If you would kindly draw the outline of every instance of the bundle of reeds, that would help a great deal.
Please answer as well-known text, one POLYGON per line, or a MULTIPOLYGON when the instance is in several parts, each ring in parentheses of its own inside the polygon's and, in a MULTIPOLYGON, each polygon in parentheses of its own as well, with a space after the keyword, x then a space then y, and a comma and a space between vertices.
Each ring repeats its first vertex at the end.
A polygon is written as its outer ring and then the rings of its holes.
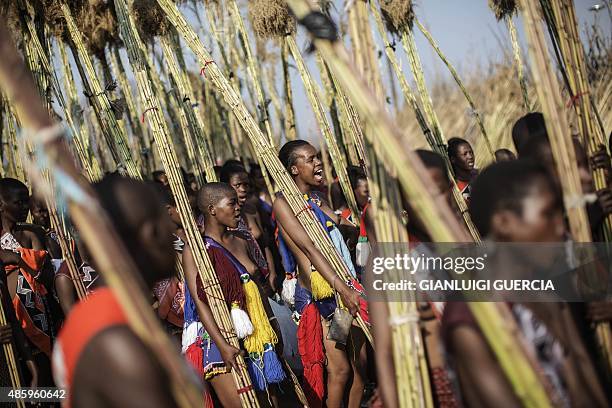
POLYGON ((488 134, 485 128, 483 120, 480 111, 477 109, 473 99, 467 90, 459 75, 454 67, 443 53, 429 31, 415 18, 414 22, 421 32, 426 38, 432 47, 448 69, 467 101, 470 107, 473 116, 478 125, 484 143, 490 156, 491 154, 494 162, 495 160, 494 151, 488 134))
MULTIPOLYGON (((573 0, 540 0, 544 16, 562 74, 570 99, 569 105, 573 108, 577 118, 579 133, 581 138, 589 153, 593 154, 602 146, 606 144, 606 134, 593 99, 593 90, 588 80, 585 52, 579 34, 578 25, 573 0)), ((604 169, 597 169, 593 173, 596 190, 606 188, 607 184, 604 169)), ((612 241, 612 216, 608 216, 603 229, 607 242, 612 241)))
MULTIPOLYGON (((27 8, 24 0, 19 0, 17 3, 20 8, 20 18, 24 35, 24 42, 26 45, 24 49, 31 71, 36 73, 35 78, 37 83, 42 97, 47 100, 48 92, 45 85, 50 82, 50 87, 55 95, 59 104, 63 111, 65 119, 74 137, 74 145, 79 161, 90 181, 100 178, 100 174, 94 172, 94 168, 87 154, 82 142, 83 139, 73 119, 71 110, 69 109, 61 89, 59 81, 35 30, 34 23, 27 8)), ((52 109, 50 103, 48 108, 52 109)))
MULTIPOLYGON (((132 2, 132 10, 142 36, 152 41, 154 37, 159 37, 162 47, 164 60, 170 71, 175 88, 173 105, 180 104, 181 109, 178 113, 186 151, 197 182, 201 187, 205 182, 204 173, 209 181, 215 181, 212 158, 207 150, 203 152, 205 156, 198 157, 201 149, 196 147, 204 138, 202 124, 194 112, 192 102, 194 98, 191 86, 185 74, 179 67, 174 50, 179 48, 169 25, 157 3, 153 0, 140 0, 132 2), (204 162, 201 167, 199 158, 204 162)), ((153 72, 153 77, 159 93, 161 85, 153 72)), ((151 64, 149 72, 153 70, 151 64)))
MULTIPOLYGON (((363 75, 369 85, 381 102, 386 100, 384 89, 376 55, 375 45, 370 26, 366 0, 356 0, 352 4, 348 11, 349 31, 352 42, 352 50, 358 69, 363 75)), ((394 7, 393 3, 387 6, 394 7)))
MULTIPOLYGON (((21 379, 20 379, 16 356, 12 342, 2 344, 2 346, 4 357, 6 364, 5 368, 7 369, 13 389, 19 389, 21 386, 21 379)), ((4 303, 0 301, 0 327, 7 325, 8 323, 4 309, 4 303)), ((25 407, 25 403, 23 399, 17 399, 16 407, 23 408, 25 407)), ((13 313, 13 311, 9 309, 8 313, 13 313)), ((5 294, 1 294, 2 297, 5 294)))
POLYGON ((113 73, 118 82, 119 87, 122 96, 125 101, 125 111, 128 121, 125 127, 129 127, 132 133, 131 147, 132 153, 138 163, 143 174, 150 174, 152 170, 152 166, 150 158, 147 154, 142 158, 142 152, 150 149, 150 145, 145 137, 145 132, 138 117, 136 103, 129 84, 128 79, 119 51, 119 47, 112 47, 110 51, 110 56, 113 73))
POLYGON ((44 152, 52 174, 61 175, 65 183, 56 183, 59 188, 72 187, 65 190, 68 194, 71 215, 106 281, 113 291, 126 314, 130 326, 139 337, 157 356, 160 362, 168 371, 179 405, 183 407, 194 406, 202 402, 199 393, 192 384, 182 362, 175 356, 171 342, 164 333, 144 296, 141 296, 143 284, 137 277, 136 268, 122 245, 120 239, 96 199, 90 187, 81 180, 65 141, 61 137, 60 130, 54 126, 45 109, 40 102, 33 82, 16 51, 10 42, 4 26, 0 26, 0 51, 3 57, 0 61, 0 85, 7 93, 10 100, 14 103, 24 128, 33 132, 31 138, 35 151, 44 152))
MULTIPOLYGON (((586 211, 576 160, 576 155, 568 121, 561 101, 562 99, 557 79, 551 66, 543 30, 539 22, 539 15, 537 6, 532 3, 523 0, 522 5, 528 37, 530 55, 533 61, 532 70, 535 81, 539 99, 542 106, 553 155, 563 194, 571 234, 574 241, 579 242, 588 242, 592 241, 590 226, 586 211)), ((610 332, 610 325, 599 323, 596 329, 596 333, 600 354, 605 357, 607 373, 612 372, 612 340, 610 332)), ((593 133, 589 134, 589 149, 597 148, 597 130, 591 127, 593 133)), ((574 77, 575 84, 580 83, 581 69, 575 66, 574 77)), ((574 51, 580 53, 574 61, 582 59, 582 46, 574 44, 574 51)), ((584 101, 582 115, 588 115, 590 101, 584 101)), ((570 21, 574 11, 564 10, 569 15, 570 21)), ((564 3, 562 7, 569 7, 573 8, 573 4, 564 3)), ((559 12, 559 4, 555 4, 554 8, 559 12)), ((566 26, 568 31, 573 29, 566 26)))
MULTIPOLYGON (((218 92, 232 108, 234 114, 252 143, 256 154, 261 157, 275 183, 278 190, 282 192, 290 207, 317 247, 326 258, 340 278, 346 281, 351 280, 347 267, 320 223, 315 218, 311 211, 303 211, 308 206, 302 195, 276 155, 275 149, 270 145, 258 126, 254 118, 249 113, 241 98, 235 91, 228 80, 222 73, 208 52, 204 47, 175 4, 168 0, 157 0, 166 13, 168 18, 183 37, 188 46, 192 49, 198 61, 202 66, 207 79, 214 84, 218 92)), ((364 321, 358 316, 357 321, 367 337, 371 340, 369 329, 364 321)))
POLYGON ((441 155, 445 160, 450 177, 454 184, 453 193, 454 198, 463 216, 464 221, 474 241, 480 241, 480 235, 473 224, 467 211, 467 206, 456 185, 451 164, 447 154, 444 136, 430 96, 426 86, 423 70, 418 53, 411 28, 413 24, 414 15, 411 2, 404 2, 393 0, 389 2, 380 2, 380 14, 372 2, 371 9, 374 16, 377 28, 385 43, 385 49, 398 79, 405 98, 413 109, 420 127, 431 149, 441 155), (383 29, 383 16, 385 19, 388 31, 401 35, 403 45, 409 58, 411 69, 417 85, 420 100, 425 113, 422 112, 410 87, 402 72, 392 45, 383 29))
MULTIPOLYGON (((71 49, 76 64, 79 70, 83 84, 87 91, 90 103, 92 104, 113 159, 118 166, 124 167, 129 175, 136 178, 141 178, 141 173, 131 156, 127 139, 118 122, 111 105, 107 90, 103 88, 96 75, 90 56, 83 40, 83 35, 78 27, 72 11, 65 0, 54 0, 62 14, 71 42, 71 49)), ((100 46, 97 40, 104 41, 105 33, 95 37, 95 30, 93 30, 93 39, 91 47, 99 50, 100 46)), ((84 22, 92 20, 83 17, 84 22)), ((82 8, 76 10, 82 13, 82 8)))
POLYGON ((498 21, 505 20, 509 33, 512 46, 514 60, 523 98, 524 106, 527 111, 528 111, 532 108, 529 96, 527 82, 524 71, 524 65, 522 61, 520 45, 519 46, 517 31, 514 22, 514 16, 517 14, 518 8, 515 0, 489 0, 489 6, 493 11, 498 21))
MULTIPOLYGON (((410 150, 400 155, 402 134, 392 123, 388 116, 380 106, 372 103, 373 97, 362 80, 353 72, 346 52, 341 43, 319 38, 314 39, 316 47, 334 71, 361 114, 362 118, 374 128, 381 143, 375 145, 377 157, 389 165, 397 175, 400 183, 412 205, 427 227, 432 239, 441 242, 467 242, 469 237, 453 216, 447 203, 435 198, 430 178, 419 159, 410 150)), ((543 386, 515 337, 515 332, 493 303, 472 303, 468 306, 473 312, 489 343, 493 345, 503 343, 504 352, 494 349, 504 371, 528 406, 550 406, 549 401, 543 386)), ((287 0, 298 19, 303 20, 311 11, 306 0, 287 0)))
MULTIPOLYGON (((153 86, 149 78, 148 72, 149 67, 142 52, 141 41, 134 22, 128 11, 128 7, 124 0, 115 0, 119 19, 121 36, 127 48, 129 60, 133 70, 141 96, 147 107, 147 114, 146 118, 153 131, 155 139, 179 212, 197 268, 198 274, 201 279, 215 319, 227 341, 235 347, 239 347, 238 342, 228 309, 217 276, 206 251, 203 238, 198 229, 188 200, 175 149, 170 139, 170 135, 157 98, 153 92, 153 86)), ((243 406, 254 407, 258 406, 257 398, 253 389, 242 357, 238 356, 239 370, 233 370, 234 379, 238 389, 250 389, 240 395, 243 406)))

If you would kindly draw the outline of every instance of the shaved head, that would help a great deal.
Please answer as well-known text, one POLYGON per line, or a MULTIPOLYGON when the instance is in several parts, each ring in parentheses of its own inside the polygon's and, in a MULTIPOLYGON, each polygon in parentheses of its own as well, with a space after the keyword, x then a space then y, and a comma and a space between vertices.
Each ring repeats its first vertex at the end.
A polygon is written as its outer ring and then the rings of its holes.
POLYGON ((206 216, 210 205, 214 206, 224 198, 236 196, 236 192, 229 184, 220 182, 206 183, 199 191, 197 205, 201 212, 206 216))

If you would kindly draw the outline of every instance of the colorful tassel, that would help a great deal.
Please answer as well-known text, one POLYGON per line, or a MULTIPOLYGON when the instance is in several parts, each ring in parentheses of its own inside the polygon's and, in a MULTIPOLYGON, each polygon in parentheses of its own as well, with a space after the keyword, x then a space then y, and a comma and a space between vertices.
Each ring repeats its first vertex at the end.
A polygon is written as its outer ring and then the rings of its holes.
POLYGON ((256 390, 260 391, 264 391, 266 389, 267 385, 263 370, 264 364, 261 354, 257 353, 251 353, 247 359, 247 367, 251 381, 256 390))
POLYGON ((203 332, 203 327, 201 323, 197 321, 193 321, 189 323, 185 322, 183 326, 182 341, 182 353, 185 354, 190 346, 197 341, 198 336, 200 336, 202 330, 203 332))
POLYGON ((329 284, 318 271, 314 270, 310 273, 311 288, 312 296, 314 300, 318 300, 327 298, 332 297, 334 293, 332 288, 329 284))
POLYGON ((297 279, 291 274, 286 274, 285 278, 283 282, 282 287, 281 296, 284 302, 285 302, 292 306, 295 304, 295 292, 297 283, 297 279))
POLYGON ((282 365, 275 350, 273 345, 269 343, 265 345, 265 349, 263 355, 263 362, 264 374, 265 378, 268 383, 273 384, 280 383, 286 379, 286 375, 282 365))
POLYGON ((203 358, 202 340, 199 337, 195 342, 190 345, 187 349, 185 356, 190 365, 195 369, 198 374, 200 379, 202 379, 204 375, 203 358))
POLYGON ((234 302, 233 301, 231 309, 231 316, 236 332, 236 334, 239 339, 243 339, 252 334, 254 329, 251 321, 247 313, 239 307, 238 303, 234 302))
POLYGON ((303 374, 304 378, 304 389, 308 403, 311 408, 323 407, 323 397, 325 392, 324 373, 325 356, 323 348, 323 334, 321 320, 321 316, 316 306, 312 302, 304 308, 301 316, 297 333, 298 341, 298 348, 304 370, 303 374))
POLYGON ((250 274, 246 273, 241 275, 245 294, 247 311, 253 325, 253 333, 245 338, 244 343, 247 352, 252 353, 257 353, 262 354, 266 343, 276 344, 278 341, 276 334, 270 324, 264 308, 258 287, 250 278, 250 274))

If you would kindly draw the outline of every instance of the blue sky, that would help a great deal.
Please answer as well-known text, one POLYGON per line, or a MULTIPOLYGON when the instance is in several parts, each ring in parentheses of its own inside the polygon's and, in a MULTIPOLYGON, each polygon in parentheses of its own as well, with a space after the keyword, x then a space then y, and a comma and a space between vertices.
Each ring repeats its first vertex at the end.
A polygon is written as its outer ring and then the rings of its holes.
MULTIPOLYGON (((486 67, 489 63, 500 62, 504 52, 502 47, 511 47, 505 24, 497 22, 489 7, 487 0, 422 0, 414 2, 417 16, 433 35, 440 47, 460 73, 471 72, 477 67, 486 67)), ((298 72, 294 68, 292 76, 299 136, 312 141, 318 140, 318 132, 312 111, 304 92, 298 72)), ((422 35, 416 32, 416 41, 425 70, 426 77, 430 85, 440 78, 449 78, 448 72, 422 35)), ((193 11, 186 6, 181 8, 191 25, 195 28, 206 47, 212 50, 214 55, 219 55, 215 50, 216 46, 207 32, 206 16, 203 12, 203 1, 197 0, 200 15, 204 21, 203 25, 198 22, 193 11)), ((593 24, 595 14, 588 9, 595 4, 602 3, 608 0, 574 0, 582 32, 586 24, 593 24)), ((603 34, 610 36, 611 31, 609 11, 605 9, 596 14, 603 34)), ((344 8, 345 0, 334 0, 337 10, 333 14, 334 18, 344 18, 344 8)), ((189 67, 194 72, 199 71, 198 66, 187 47, 183 44, 189 67)), ((318 78, 317 68, 314 55, 306 55, 306 61, 313 75, 318 78)), ((298 43, 303 50, 307 47, 309 41, 301 28, 298 34, 298 43)), ((396 47, 406 73, 410 75, 407 61, 400 47, 396 47)), ((516 23, 523 48, 525 44, 520 17, 516 23)), ((127 56, 122 50, 124 64, 128 67, 127 56)), ((77 86, 81 87, 77 72, 73 70, 77 82, 77 86)), ((241 78, 246 79, 244 68, 239 74, 241 78)), ((246 7, 242 7, 242 13, 246 20, 246 7)), ((137 92, 136 85, 131 91, 137 92)), ((383 74, 388 71, 382 68, 383 74)), ((239 4, 247 3, 239 0, 239 4)), ((155 48, 159 53, 159 45, 155 48)), ((278 71, 277 78, 282 75, 278 71)))

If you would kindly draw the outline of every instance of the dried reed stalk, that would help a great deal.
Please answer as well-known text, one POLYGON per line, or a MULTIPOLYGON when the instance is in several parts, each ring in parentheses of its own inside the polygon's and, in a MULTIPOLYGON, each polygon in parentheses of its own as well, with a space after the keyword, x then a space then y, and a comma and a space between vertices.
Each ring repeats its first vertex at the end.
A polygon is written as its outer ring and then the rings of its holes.
POLYGON ((509 31, 513 52, 513 54, 522 95, 525 109, 530 112, 532 106, 530 101, 527 82, 524 71, 525 69, 522 60, 520 45, 519 44, 517 31, 514 23, 514 19, 512 15, 509 15, 506 19, 506 23, 509 31))
POLYGON ((140 167, 143 174, 151 174, 151 165, 146 156, 141 158, 142 152, 146 149, 150 150, 151 147, 147 143, 144 130, 138 117, 136 104, 119 51, 119 47, 113 47, 110 54, 111 58, 111 64, 114 74, 117 79, 121 93, 126 103, 126 113, 129 126, 132 132, 132 142, 131 144, 136 160, 140 162, 140 167))
POLYGON ((205 156, 201 157, 204 163, 202 168, 199 161, 195 156, 197 140, 203 140, 205 135, 200 122, 193 109, 192 100, 194 100, 193 92, 191 86, 184 73, 179 67, 172 50, 178 45, 167 35, 161 37, 161 43, 165 60, 170 70, 172 77, 177 88, 182 110, 181 120, 185 120, 187 124, 189 135, 184 135, 188 153, 193 157, 191 159, 197 183, 199 187, 203 186, 206 180, 216 181, 216 177, 213 167, 214 165, 209 151, 205 151, 205 156))
POLYGON ((76 122, 75 125, 79 130, 74 136, 79 138, 82 146, 86 153, 87 157, 86 161, 91 164, 91 168, 94 179, 98 179, 102 173, 101 167, 91 147, 89 131, 88 126, 86 126, 82 110, 79 103, 71 67, 66 51, 65 46, 63 41, 58 40, 57 45, 60 51, 60 55, 64 76, 64 83, 66 94, 66 107, 71 113, 76 122))
MULTIPOLYGON (((153 131, 156 143, 169 180, 171 189, 176 201, 183 226, 197 267, 198 275, 201 279, 215 319, 227 341, 235 347, 239 347, 228 309, 216 274, 205 247, 203 238, 199 231, 189 204, 176 153, 170 139, 170 135, 162 113, 159 101, 153 92, 153 88, 148 71, 150 68, 142 51, 141 41, 135 25, 130 15, 125 0, 115 0, 121 35, 128 50, 128 55, 142 99, 146 104, 148 121, 153 131)), ((236 358, 241 369, 232 371, 237 389, 250 389, 240 395, 242 406, 253 407, 259 407, 257 399, 249 378, 244 361, 240 355, 236 358)))
MULTIPOLYGON (((253 55, 248 34, 237 4, 235 0, 228 0, 229 4, 229 13, 233 23, 237 27, 241 45, 246 58, 247 71, 254 89, 255 98, 253 98, 256 104, 256 108, 259 120, 271 146, 275 146, 274 140, 270 123, 268 107, 262 84, 261 73, 253 55)), ((270 180, 268 172, 258 156, 256 155, 269 195, 274 199, 275 195, 275 191, 270 180)))
POLYGON ((141 178, 141 172, 135 164, 131 156, 127 139, 118 123, 116 118, 111 108, 110 101, 106 93, 103 89, 96 75, 89 55, 84 44, 71 12, 65 0, 59 0, 61 9, 64 16, 70 37, 74 46, 73 51, 76 51, 74 58, 79 60, 85 72, 81 72, 83 82, 91 96, 89 99, 95 111, 110 151, 116 164, 125 166, 127 173, 132 177, 137 178, 141 178))
MULTIPOLYGON (((423 342, 418 319, 418 314, 414 297, 411 293, 407 292, 400 301, 387 299, 384 303, 371 306, 386 308, 390 318, 388 322, 373 321, 373 325, 385 325, 391 329, 391 342, 394 371, 398 402, 400 407, 432 407, 433 404, 427 364, 425 359, 423 342)), ((408 243, 408 236, 400 216, 402 212, 400 191, 397 179, 390 174, 387 167, 376 155, 374 146, 368 146, 370 154, 370 176, 369 181, 370 191, 373 198, 370 211, 373 218, 377 242, 383 242, 408 243)), ((381 251, 380 256, 393 256, 394 249, 384 245, 378 247, 381 251)), ((401 279, 399 271, 391 271, 390 279, 401 279)), ((386 356, 376 354, 378 358, 385 358, 386 356)))
MULTIPOLYGON (((302 80, 308 99, 313 110, 320 130, 323 135, 327 145, 329 154, 339 180, 342 191, 347 201, 347 204, 352 213, 352 217, 358 224, 359 216, 359 212, 353 190, 350 184, 347 171, 347 165, 345 157, 341 152, 324 109, 321 102, 322 98, 319 91, 318 86, 314 81, 306 65, 293 36, 287 36, 287 43, 291 54, 296 64, 302 80)), ((332 180, 327 181, 332 183, 332 180)))
MULTIPOLYGON (((207 181, 211 182, 216 181, 216 175, 213 168, 214 163, 208 141, 209 137, 206 134, 202 118, 194 112, 195 107, 196 97, 191 83, 186 74, 186 68, 178 40, 174 33, 163 37, 162 42, 163 47, 167 37, 171 42, 165 45, 170 46, 175 50, 176 62, 173 58, 168 60, 169 67, 181 94, 183 97, 183 107, 186 112, 188 121, 194 137, 193 143, 195 144, 199 157, 203 160, 203 168, 207 181)), ((165 52, 170 51, 165 49, 165 52)))
POLYGON ((166 368, 172 381, 176 384, 173 390, 180 390, 177 394, 178 403, 184 407, 197 405, 201 400, 199 393, 193 388, 183 362, 172 352, 173 346, 161 327, 148 302, 142 295, 144 284, 138 277, 137 269, 128 255, 119 238, 88 184, 82 182, 78 170, 74 167, 72 158, 65 140, 59 137, 52 140, 44 140, 41 131, 56 132, 52 128, 53 122, 40 102, 33 82, 15 49, 10 43, 4 26, 0 26, 0 86, 7 92, 23 122, 24 128, 33 132, 31 139, 37 151, 45 151, 53 173, 58 174, 59 169, 72 182, 75 189, 69 190, 69 207, 72 218, 89 248, 106 281, 115 294, 127 317, 130 326, 139 337, 157 356, 162 366, 166 368))
MULTIPOLYGON (((9 373, 10 378, 13 389, 19 389, 21 386, 21 382, 17 365, 17 361, 12 342, 2 344, 3 351, 7 365, 7 369, 9 373)), ((8 321, 5 314, 3 302, 0 301, 0 326, 4 326, 8 324, 8 321)), ((19 408, 25 408, 25 403, 23 399, 17 399, 16 406, 19 408)), ((13 313, 13 311, 9 309, 8 313, 13 313)))
MULTIPOLYGON (((24 33, 23 40, 25 56, 31 72, 33 72, 37 89, 41 97, 46 103, 49 114, 53 116, 53 111, 48 90, 51 85, 64 112, 71 130, 76 133, 76 129, 60 88, 58 80, 50 66, 47 53, 40 42, 32 21, 30 17, 30 12, 26 11, 25 4, 20 2, 19 5, 23 11, 20 17, 24 33)), ((63 258, 67 266, 79 299, 83 299, 86 295, 84 286, 79 274, 75 259, 68 242, 64 225, 60 222, 53 196, 45 199, 49 214, 51 226, 57 233, 57 238, 63 258)), ((89 177, 94 178, 78 136, 75 141, 76 150, 82 166, 84 166, 89 177)), ((24 163, 32 163, 30 156, 32 149, 19 139, 20 152, 24 163)), ((47 172, 43 172, 43 177, 49 182, 49 176, 47 172)))
POLYGON ((467 204, 458 189, 446 148, 445 139, 429 93, 426 84, 423 69, 412 30, 404 30, 401 35, 403 47, 408 55, 412 73, 416 83, 421 103, 424 109, 425 115, 431 127, 433 138, 436 144, 431 146, 432 150, 438 152, 445 160, 453 186, 453 196, 463 217, 464 222, 473 238, 475 242, 480 242, 480 236, 478 231, 472 222, 469 214, 467 210, 467 204))
POLYGON ((25 183, 27 182, 27 179, 21 157, 18 152, 18 148, 16 126, 16 121, 17 119, 13 110, 6 99, 4 105, 7 134, 8 135, 7 144, 9 149, 8 153, 9 162, 8 173, 17 179, 25 183))
POLYGON ((376 50, 369 22, 369 14, 367 11, 367 2, 364 0, 358 0, 354 2, 349 10, 349 30, 353 44, 353 54, 357 63, 357 67, 366 79, 369 86, 374 90, 374 93, 382 103, 385 99, 385 95, 377 59, 375 55, 376 50))
MULTIPOLYGON (((323 227, 315 218, 311 211, 303 211, 307 204, 294 182, 280 162, 273 147, 268 144, 267 139, 260 130, 256 121, 249 113, 239 95, 232 87, 230 83, 220 70, 193 30, 175 5, 169 0, 157 0, 166 13, 168 18, 183 37, 188 46, 192 49, 198 61, 204 69, 206 79, 212 82, 219 93, 232 108, 233 112, 249 138, 255 150, 256 155, 261 157, 275 182, 278 190, 282 192, 290 207, 317 247, 322 253, 340 278, 348 282, 351 278, 346 265, 334 246, 323 227)), ((371 341, 371 336, 369 328, 359 316, 357 322, 364 332, 367 338, 371 341)))
POLYGON ((285 133, 287 140, 297 140, 297 129, 295 121, 295 115, 291 82, 291 76, 289 71, 288 56, 288 50, 287 37, 285 36, 280 39, 282 69, 283 73, 283 85, 285 93, 284 104, 285 102, 285 133))
MULTIPOLYGON (((75 124, 70 110, 63 95, 59 81, 44 49, 40 42, 32 20, 27 16, 22 16, 22 21, 24 33, 24 43, 27 44, 24 48, 30 69, 35 75, 35 79, 38 85, 41 97, 46 98, 48 93, 46 84, 50 84, 59 104, 63 111, 67 123, 73 135, 74 145, 79 161, 85 172, 89 180, 99 179, 101 174, 95 174, 85 149, 79 130, 75 124)), ((52 106, 48 106, 52 111, 52 106)), ((25 7, 23 3, 20 4, 25 7)))
POLYGON ((481 116, 471 96, 464 85, 456 70, 441 50, 435 40, 424 26, 415 17, 415 24, 428 41, 437 54, 446 66, 465 97, 470 107, 473 116, 477 123, 491 159, 494 163, 495 159, 494 150, 487 133, 481 116))

